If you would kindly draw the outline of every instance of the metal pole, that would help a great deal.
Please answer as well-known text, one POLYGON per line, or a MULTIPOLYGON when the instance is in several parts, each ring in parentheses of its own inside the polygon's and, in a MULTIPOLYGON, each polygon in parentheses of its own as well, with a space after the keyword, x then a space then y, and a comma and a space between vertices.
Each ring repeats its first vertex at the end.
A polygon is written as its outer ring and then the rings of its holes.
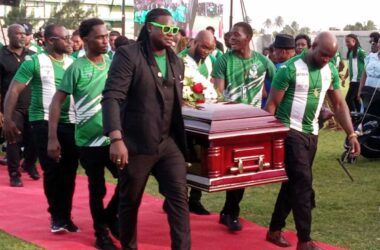
POLYGON ((125 0, 122 0, 122 36, 125 36, 125 20, 126 22, 125 17, 125 0))
POLYGON ((229 26, 229 30, 231 30, 233 23, 233 0, 230 0, 230 17, 229 26))

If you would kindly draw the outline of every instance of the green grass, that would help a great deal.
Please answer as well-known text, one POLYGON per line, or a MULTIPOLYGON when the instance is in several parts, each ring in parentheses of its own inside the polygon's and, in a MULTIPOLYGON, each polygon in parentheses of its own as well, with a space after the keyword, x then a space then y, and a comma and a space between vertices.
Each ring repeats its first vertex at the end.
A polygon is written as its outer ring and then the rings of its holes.
MULTIPOLYGON (((319 137, 318 152, 313 166, 314 182, 314 187, 316 194, 317 208, 313 210, 312 237, 316 240, 355 250, 376 250, 380 248, 380 160, 373 161, 360 157, 355 165, 348 165, 348 169, 356 180, 352 183, 335 160, 343 151, 343 146, 344 133, 330 130, 322 130, 319 137)), ((241 217, 267 227, 270 220, 274 205, 279 190, 280 184, 271 185, 248 188, 241 204, 241 217)), ((0 249, 9 250, 26 249, 30 250, 41 249, 34 245, 9 235, 0 230, 0 249)), ((203 204, 212 212, 218 213, 224 205, 225 192, 218 193, 204 193, 202 200, 203 204)), ((151 177, 145 191, 153 195, 159 196, 157 182, 151 177)), ((287 222, 286 230, 295 230, 293 219, 291 214, 287 222)), ((114 182, 114 178, 108 177, 109 182, 114 182)), ((83 170, 79 170, 79 174, 83 174, 83 170)), ((342 90, 344 94, 348 87, 342 90)))
MULTIPOLYGON (((314 177, 314 188, 316 192, 317 208, 313 210, 313 218, 312 237, 316 240, 355 250, 378 250, 380 245, 380 210, 380 161, 370 160, 360 157, 355 165, 347 165, 355 180, 352 183, 335 160, 343 151, 344 133, 330 130, 322 130, 319 137, 319 146, 313 169, 314 177)), ((270 185, 248 188, 241 204, 241 217, 267 227, 279 189, 279 184, 270 185)), ((0 249, 38 249, 37 247, 0 231, 0 249)), ((218 213, 224 204, 225 192, 203 194, 202 203, 211 211, 218 213)), ((154 178, 150 178, 146 190, 149 194, 158 195, 157 183, 154 178)), ((287 222, 287 230, 295 230, 292 215, 290 215, 287 222)), ((114 181, 110 177, 108 181, 114 181)))

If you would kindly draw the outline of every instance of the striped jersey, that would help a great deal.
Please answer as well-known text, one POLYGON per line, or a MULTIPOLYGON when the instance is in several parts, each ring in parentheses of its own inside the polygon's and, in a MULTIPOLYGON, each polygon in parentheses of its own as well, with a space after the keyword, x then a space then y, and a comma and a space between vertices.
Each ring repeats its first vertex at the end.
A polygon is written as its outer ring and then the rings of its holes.
POLYGON ((350 82, 360 82, 361 77, 364 69, 364 60, 367 55, 365 51, 360 47, 358 47, 357 52, 357 57, 355 58, 353 58, 353 51, 350 51, 348 57, 349 66, 349 70, 350 82))
POLYGON ((327 90, 340 88, 338 72, 333 64, 329 63, 320 69, 306 65, 306 52, 303 53, 287 61, 277 72, 272 82, 272 88, 285 91, 284 96, 276 111, 276 117, 286 126, 301 132, 317 135, 319 130, 318 121, 318 116, 324 100, 327 90))
MULTIPOLYGON (((61 61, 54 60, 49 57, 46 51, 26 57, 24 62, 20 66, 14 77, 14 80, 22 84, 29 84, 32 90, 31 101, 29 108, 29 121, 49 120, 49 107, 56 90, 56 87, 61 81, 65 71, 74 60, 70 57, 64 54, 64 59, 61 61)), ((71 98, 68 96, 63 104, 59 122, 64 123, 75 123, 75 118, 73 102, 71 98)))
POLYGON ((225 95, 227 99, 241 103, 249 104, 255 107, 261 107, 263 85, 266 78, 270 79, 271 81, 276 69, 272 62, 266 57, 255 51, 252 51, 251 57, 246 59, 238 56, 232 50, 219 57, 214 66, 212 74, 212 77, 226 80, 225 81, 225 95))
POLYGON ((102 94, 107 77, 110 61, 107 55, 103 55, 104 63, 100 64, 96 64, 90 61, 86 56, 79 58, 69 67, 64 75, 63 79, 57 89, 72 95, 75 103, 76 122, 75 139, 77 146, 95 147, 109 145, 110 142, 108 137, 103 136, 103 125, 101 104, 102 94))

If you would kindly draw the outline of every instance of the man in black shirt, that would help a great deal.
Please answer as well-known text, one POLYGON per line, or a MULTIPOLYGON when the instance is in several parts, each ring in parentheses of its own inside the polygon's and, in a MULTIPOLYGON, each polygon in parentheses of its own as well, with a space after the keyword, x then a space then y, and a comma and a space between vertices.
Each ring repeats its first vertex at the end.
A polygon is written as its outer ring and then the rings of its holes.
MULTIPOLYGON (((21 187, 23 184, 20 178, 21 175, 18 168, 21 158, 21 147, 24 146, 24 160, 23 167, 29 174, 32 179, 37 180, 40 178, 35 166, 36 158, 36 154, 29 135, 28 110, 31 97, 31 90, 28 86, 21 94, 17 104, 15 112, 13 116, 18 128, 23 134, 18 138, 17 143, 7 145, 7 161, 10 178, 10 185, 13 187, 21 187)), ((26 36, 24 27, 18 24, 13 24, 9 26, 8 31, 9 45, 5 46, 0 49, 0 85, 1 103, 0 107, 1 111, 1 121, 2 123, 3 103, 9 86, 19 66, 24 60, 26 56, 35 53, 25 47, 25 40, 26 36)))

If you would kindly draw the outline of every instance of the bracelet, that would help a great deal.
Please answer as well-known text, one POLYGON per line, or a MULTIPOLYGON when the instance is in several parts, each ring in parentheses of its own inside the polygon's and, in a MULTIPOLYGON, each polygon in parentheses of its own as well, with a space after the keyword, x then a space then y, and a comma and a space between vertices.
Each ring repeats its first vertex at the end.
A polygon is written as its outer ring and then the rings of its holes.
POLYGON ((348 137, 349 140, 355 137, 356 138, 359 136, 354 132, 352 132, 348 137))
POLYGON ((123 138, 121 137, 119 138, 112 138, 110 141, 111 144, 115 142, 123 140, 123 138))

